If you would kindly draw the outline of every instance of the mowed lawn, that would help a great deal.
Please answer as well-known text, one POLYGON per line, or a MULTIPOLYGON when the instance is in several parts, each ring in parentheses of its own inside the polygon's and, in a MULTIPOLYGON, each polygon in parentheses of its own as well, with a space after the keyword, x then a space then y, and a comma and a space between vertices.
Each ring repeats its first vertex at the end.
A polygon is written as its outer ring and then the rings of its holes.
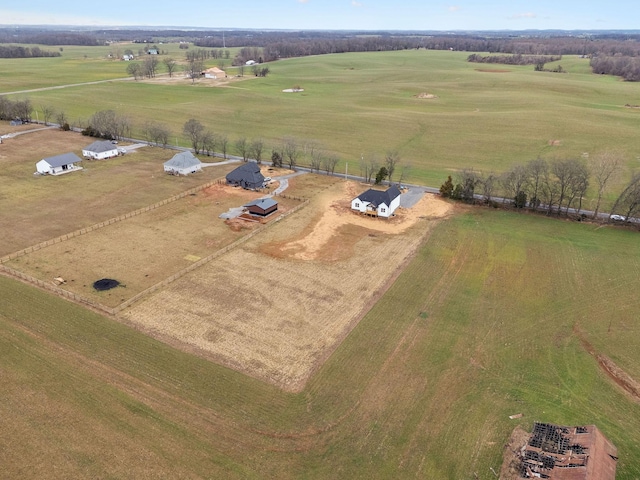
POLYGON ((516 424, 528 429, 535 420, 569 424, 595 424, 619 447, 618 479, 640 478, 640 405, 621 390, 602 371, 574 332, 581 331, 597 352, 608 355, 637 380, 640 376, 638 277, 640 246, 634 233, 494 210, 472 209, 441 221, 409 266, 299 394, 289 394, 160 343, 125 326, 17 282, 0 277, 0 429, 0 463, 7 478, 141 478, 404 478, 493 479, 501 464, 503 447, 516 424), (509 420, 508 415, 523 413, 523 419, 509 420))
MULTIPOLYGON (((49 105, 65 111, 72 122, 81 124, 98 110, 111 109, 130 117, 139 136, 146 121, 153 119, 168 124, 181 144, 188 145, 181 128, 188 119, 195 118, 215 133, 226 134, 232 143, 239 138, 263 138, 269 150, 280 145, 284 137, 296 138, 300 144, 313 139, 340 158, 339 172, 349 163, 349 173, 359 172, 361 159, 376 156, 380 162, 388 151, 397 151, 408 170, 404 179, 439 187, 448 174, 463 168, 473 168, 485 172, 502 172, 517 163, 523 163, 540 156, 547 159, 581 157, 604 151, 620 152, 627 166, 626 177, 636 165, 640 142, 637 132, 640 109, 624 107, 638 104, 640 84, 590 73, 587 59, 568 56, 559 62, 568 73, 533 72, 533 67, 467 63, 468 52, 412 50, 408 51, 338 54, 283 60, 269 64, 270 74, 265 78, 255 78, 247 71, 244 78, 220 87, 202 79, 193 86, 188 78, 169 85, 163 80, 114 82, 29 93, 34 105, 49 105), (285 93, 281 91, 299 85, 305 92, 285 93), (422 93, 432 94, 435 98, 417 98, 422 93)), ((300 163, 308 163, 309 159, 303 155, 300 163)))

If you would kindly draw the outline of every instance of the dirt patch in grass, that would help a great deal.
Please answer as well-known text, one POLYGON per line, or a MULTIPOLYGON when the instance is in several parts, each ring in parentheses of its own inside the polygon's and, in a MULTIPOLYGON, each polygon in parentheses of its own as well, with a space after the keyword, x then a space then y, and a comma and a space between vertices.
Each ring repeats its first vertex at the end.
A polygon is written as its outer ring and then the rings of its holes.
POLYGON ((391 221, 363 217, 345 210, 345 204, 359 185, 339 180, 312 197, 309 205, 241 246, 182 278, 121 314, 124 320, 160 339, 291 391, 300 391, 311 374, 329 355, 354 327, 379 296, 388 288, 390 280, 414 253, 433 225, 426 219, 447 214, 450 205, 432 196, 427 197, 410 211, 404 211, 391 221))
POLYGON ((519 467, 520 466, 519 453, 520 449, 529 441, 530 434, 519 426, 513 430, 508 442, 504 445, 503 462, 500 472, 500 480, 516 480, 521 479, 519 467))
POLYGON ((584 349, 597 360, 598 364, 603 371, 636 402, 640 402, 640 383, 629 375, 612 360, 606 355, 598 353, 577 325, 575 325, 573 331, 580 341, 584 349))
POLYGON ((507 69, 488 69, 484 68, 486 69, 475 69, 476 71, 486 73, 507 73, 511 71, 507 69))

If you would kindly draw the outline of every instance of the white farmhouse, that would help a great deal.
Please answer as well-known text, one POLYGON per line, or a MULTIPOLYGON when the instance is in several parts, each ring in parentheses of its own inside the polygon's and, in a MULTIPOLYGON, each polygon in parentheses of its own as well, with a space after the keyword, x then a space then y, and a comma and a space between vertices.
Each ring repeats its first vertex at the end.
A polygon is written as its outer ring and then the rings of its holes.
POLYGON ((37 173, 42 174, 59 175, 82 169, 82 167, 75 165, 83 160, 73 153, 66 153, 63 154, 43 159, 36 163, 37 173))
POLYGON ((385 191, 370 189, 364 192, 352 200, 351 205, 351 209, 361 213, 388 218, 393 215, 395 211, 400 205, 400 198, 401 192, 395 185, 385 191))
POLYGON ((118 148, 112 141, 108 141, 96 141, 86 147, 82 150, 82 154, 85 158, 89 158, 99 160, 110 158, 118 156, 118 148))
POLYGON ((199 159, 194 156, 190 151, 184 151, 177 154, 171 159, 164 163, 164 171, 170 174, 177 175, 186 175, 200 171, 201 171, 202 165, 199 159))

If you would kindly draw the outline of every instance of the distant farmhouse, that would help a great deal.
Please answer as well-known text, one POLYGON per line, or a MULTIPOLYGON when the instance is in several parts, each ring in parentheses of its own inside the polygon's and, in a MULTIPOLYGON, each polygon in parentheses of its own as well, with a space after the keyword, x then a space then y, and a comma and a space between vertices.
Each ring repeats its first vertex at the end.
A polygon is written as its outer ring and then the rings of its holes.
POLYGON ((263 188, 265 182, 265 178, 261 173, 259 165, 254 162, 246 162, 226 175, 226 182, 231 185, 237 185, 247 189, 254 190, 263 188))
POLYGON ((105 140, 103 141, 96 141, 86 147, 82 151, 82 155, 87 158, 98 160, 115 157, 118 156, 118 150, 117 145, 113 144, 112 141, 105 140))
POLYGON ((222 79, 227 77, 227 75, 225 71, 220 69, 221 68, 213 67, 203 71, 202 74, 205 78, 214 79, 222 79))
POLYGON ((185 151, 175 155, 171 159, 164 163, 164 172, 175 175, 186 175, 200 171, 202 168, 202 162, 189 151, 185 151))
POLYGON ((384 191, 370 189, 364 192, 352 200, 351 205, 351 209, 364 214, 383 217, 387 218, 393 215, 395 211, 400 205, 400 198, 401 192, 395 185, 384 191))
POLYGON ((519 450, 520 478, 543 478, 551 480, 614 480, 617 462, 617 448, 593 425, 571 427, 542 423, 535 423, 534 428, 526 444, 519 450))
POLYGON ((248 212, 253 215, 265 217, 277 211, 278 207, 278 202, 271 198, 260 198, 253 201, 249 203, 244 205, 248 212))
POLYGON ((51 175, 59 175, 72 172, 73 171, 82 170, 82 167, 75 165, 83 160, 74 153, 66 153, 63 154, 43 159, 36 163, 37 173, 44 175, 48 174, 51 175))

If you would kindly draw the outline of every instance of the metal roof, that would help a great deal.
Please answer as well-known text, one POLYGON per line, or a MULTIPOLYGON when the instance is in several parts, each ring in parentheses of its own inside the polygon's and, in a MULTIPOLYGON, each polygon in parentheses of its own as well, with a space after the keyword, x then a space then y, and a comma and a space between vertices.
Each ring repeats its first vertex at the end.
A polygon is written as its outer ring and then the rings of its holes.
POLYGON ((70 152, 68 153, 62 154, 55 156, 42 159, 52 167, 58 167, 75 163, 83 161, 75 154, 70 152))
POLYGON ((189 151, 184 151, 175 155, 171 159, 164 163, 164 166, 168 166, 176 168, 188 168, 202 164, 201 161, 197 158, 189 151))
POLYGON ((382 204, 387 204, 385 205, 390 206, 392 201, 401 194, 400 190, 395 186, 393 186, 385 191, 370 189, 360 194, 357 198, 364 202, 367 202, 377 207, 382 204))
POLYGON ((117 150, 117 146, 110 141, 105 140, 103 141, 96 141, 91 144, 83 149, 83 150, 91 152, 100 153, 113 150, 117 150))
POLYGON ((273 198, 262 198, 254 200, 244 205, 244 207, 257 206, 265 210, 266 210, 278 204, 278 202, 272 199, 273 198))

